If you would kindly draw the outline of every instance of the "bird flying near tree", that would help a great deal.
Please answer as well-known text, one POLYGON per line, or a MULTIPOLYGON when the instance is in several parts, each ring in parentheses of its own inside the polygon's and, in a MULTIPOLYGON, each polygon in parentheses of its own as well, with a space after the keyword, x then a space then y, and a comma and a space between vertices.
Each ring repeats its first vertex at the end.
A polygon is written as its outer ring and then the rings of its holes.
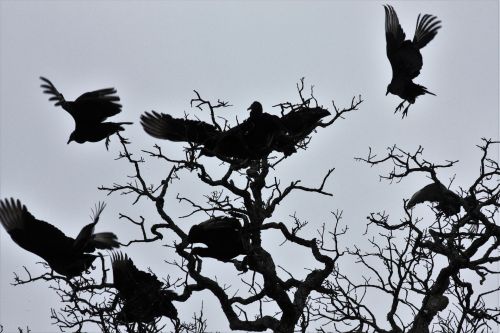
POLYGON ((117 320, 127 323, 139 322, 146 323, 153 321, 156 317, 165 316, 172 319, 177 319, 177 311, 172 302, 172 296, 175 295, 172 291, 165 289, 163 285, 154 274, 145 272, 138 269, 130 258, 120 252, 112 254, 112 265, 114 285, 118 292, 117 296, 122 302, 122 306, 120 311, 117 316, 117 320))
POLYGON ((75 124, 75 129, 71 134, 67 143, 74 141, 78 143, 91 142, 97 142, 106 139, 106 147, 108 147, 109 137, 113 134, 124 130, 123 125, 133 124, 131 122, 103 122, 108 118, 120 113, 122 106, 118 103, 120 99, 116 94, 116 89, 112 88, 107 88, 84 93, 74 101, 66 101, 64 97, 47 78, 39 77, 44 82, 41 86, 46 94, 51 95, 48 101, 55 101, 55 106, 60 106, 70 114, 74 118, 75 124))
POLYGON ((19 200, 11 199, 0 200, 0 222, 13 240, 22 248, 39 256, 45 260, 54 271, 69 278, 80 275, 85 271, 89 269, 97 256, 90 254, 98 249, 110 249, 119 247, 116 235, 110 232, 94 233, 94 229, 105 206, 105 203, 99 203, 93 211, 93 222, 83 227, 76 239, 67 236, 52 224, 36 219, 19 200))
POLYGON ((426 14, 422 16, 419 14, 417 21, 416 28, 413 40, 405 40, 405 34, 399 22, 398 17, 393 7, 389 5, 385 5, 385 20, 386 46, 387 56, 390 62, 392 69, 392 79, 387 88, 386 95, 390 93, 398 96, 404 100, 395 108, 395 113, 403 109, 405 102, 409 102, 403 112, 403 118, 406 116, 410 105, 415 103, 416 98, 421 95, 427 94, 436 95, 428 91, 426 87, 416 84, 412 80, 419 76, 423 63, 422 56, 420 50, 434 38, 441 27, 440 22, 436 16, 426 14))

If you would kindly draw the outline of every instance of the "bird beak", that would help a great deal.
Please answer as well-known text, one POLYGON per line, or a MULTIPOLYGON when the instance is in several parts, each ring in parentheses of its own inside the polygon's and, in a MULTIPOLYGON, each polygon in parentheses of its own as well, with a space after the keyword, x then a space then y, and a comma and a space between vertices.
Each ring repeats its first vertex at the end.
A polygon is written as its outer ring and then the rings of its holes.
POLYGON ((67 142, 68 145, 72 140, 71 137, 67 142))
POLYGON ((251 106, 247 108, 247 110, 251 110, 251 106))
POLYGON ((390 91, 386 91, 386 94, 385 95, 387 96, 389 92, 390 91))

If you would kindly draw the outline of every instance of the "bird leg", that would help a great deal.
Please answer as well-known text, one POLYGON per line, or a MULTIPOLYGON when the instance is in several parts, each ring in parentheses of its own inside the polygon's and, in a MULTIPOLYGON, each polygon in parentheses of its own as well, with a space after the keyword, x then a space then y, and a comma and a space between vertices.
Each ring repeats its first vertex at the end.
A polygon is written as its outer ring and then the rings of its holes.
POLYGON ((408 104, 404 111, 403 110, 402 119, 404 119, 407 115, 408 111, 411 104, 408 104))
POLYGON ((406 100, 403 100, 396 108, 394 113, 396 113, 401 110, 404 106, 404 104, 406 100))
MULTIPOLYGON (((395 114, 403 109, 404 106, 404 104, 406 101, 407 100, 403 100, 396 108, 394 112, 395 114)), ((409 102, 408 104, 404 110, 403 110, 402 115, 403 120, 407 115, 409 108, 411 104, 409 102)))
POLYGON ((109 150, 110 137, 108 137, 110 136, 106 137, 105 144, 106 150, 109 150))

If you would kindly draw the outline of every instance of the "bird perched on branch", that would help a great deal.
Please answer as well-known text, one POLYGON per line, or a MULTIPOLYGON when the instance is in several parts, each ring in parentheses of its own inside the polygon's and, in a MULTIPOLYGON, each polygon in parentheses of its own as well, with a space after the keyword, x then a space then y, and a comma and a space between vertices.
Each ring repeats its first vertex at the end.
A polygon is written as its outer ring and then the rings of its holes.
POLYGON ((35 218, 20 201, 12 199, 0 200, 0 222, 11 237, 20 247, 39 256, 45 260, 54 271, 69 278, 80 275, 90 267, 97 256, 92 254, 96 249, 110 249, 119 247, 116 235, 110 232, 94 233, 94 229, 105 206, 105 203, 99 203, 93 211, 93 222, 83 227, 76 239, 67 236, 61 231, 49 223, 35 218))
POLYGON ((117 296, 122 302, 122 306, 117 318, 119 321, 128 323, 135 322, 140 322, 147 323, 153 321, 156 317, 165 316, 172 319, 177 319, 177 311, 172 302, 172 298, 175 294, 171 291, 163 288, 163 285, 154 274, 145 272, 138 269, 130 258, 118 252, 112 254, 112 265, 114 285, 118 292, 117 296))
POLYGON ((215 217, 196 225, 192 226, 187 237, 190 243, 202 243, 206 245, 206 248, 195 247, 191 253, 202 257, 211 257, 226 262, 238 256, 248 252, 250 245, 249 235, 245 233, 238 219, 230 217, 215 217))
POLYGON ((385 18, 386 46, 387 56, 390 62, 392 69, 392 79, 387 88, 386 96, 389 93, 400 96, 403 100, 394 111, 397 112, 403 108, 405 102, 409 102, 403 112, 403 118, 406 116, 410 105, 415 103, 416 98, 421 95, 427 94, 436 95, 428 91, 426 87, 413 83, 413 79, 419 75, 423 64, 422 56, 420 50, 430 42, 436 35, 438 30, 441 28, 440 23, 436 16, 426 14, 422 16, 419 14, 417 21, 416 28, 413 40, 405 40, 405 34, 400 24, 396 13, 392 6, 385 4, 385 18))
POLYGON ((459 213, 461 205, 461 197, 456 194, 450 190, 440 183, 432 183, 427 185, 415 193, 407 203, 407 208, 412 208, 417 204, 422 203, 427 201, 432 202, 437 202, 436 208, 442 212, 447 216, 451 216, 459 213))
POLYGON ((70 135, 68 142, 74 141, 78 143, 91 142, 97 142, 106 139, 106 147, 108 147, 109 141, 109 137, 113 134, 124 130, 123 125, 129 125, 133 122, 103 122, 109 117, 116 115, 121 112, 121 105, 117 102, 121 99, 116 95, 116 90, 112 87, 84 93, 74 101, 66 101, 64 97, 47 78, 39 77, 44 82, 41 86, 44 93, 51 95, 48 101, 55 101, 55 106, 60 106, 70 114, 74 118, 75 124, 75 129, 70 135))
POLYGON ((286 128, 279 117, 263 112, 262 104, 256 101, 246 110, 250 110, 250 116, 238 125, 213 137, 205 143, 204 154, 209 156, 213 155, 225 158, 231 158, 255 160, 267 157, 273 150, 284 153, 286 157, 295 152, 294 142, 287 134, 286 128))

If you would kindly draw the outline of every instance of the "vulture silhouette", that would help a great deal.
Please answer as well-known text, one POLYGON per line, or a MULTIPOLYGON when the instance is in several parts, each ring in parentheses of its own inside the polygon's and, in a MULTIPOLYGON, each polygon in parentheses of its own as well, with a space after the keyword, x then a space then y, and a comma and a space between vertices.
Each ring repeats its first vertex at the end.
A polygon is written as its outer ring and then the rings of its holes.
POLYGON ((145 131, 153 137, 177 142, 189 142, 204 146, 201 150, 202 154, 208 156, 215 156, 222 160, 242 166, 247 166, 241 161, 252 161, 265 158, 275 150, 288 156, 296 152, 296 144, 308 136, 319 125, 319 120, 331 114, 326 110, 318 107, 314 108, 303 108, 292 111, 281 117, 264 112, 261 102, 254 101, 248 109, 250 113, 249 117, 239 124, 225 131, 220 131, 214 126, 202 121, 175 118, 170 115, 156 112, 147 112, 141 116, 141 123, 145 131))
POLYGON ((75 129, 69 136, 68 145, 72 140, 78 143, 93 142, 97 142, 106 139, 106 146, 111 135, 124 130, 123 125, 133 124, 130 122, 103 122, 109 117, 116 115, 121 112, 121 105, 117 102, 121 99, 116 95, 116 90, 112 87, 84 93, 74 101, 66 101, 64 97, 47 78, 39 77, 44 82, 41 86, 46 94, 51 95, 48 101, 55 101, 55 106, 60 106, 70 114, 74 118, 75 124, 75 129))
POLYGON ((462 201, 460 196, 459 196, 450 190, 440 183, 432 183, 425 186, 414 194, 408 202, 407 204, 407 208, 411 208, 420 203, 427 202, 437 202, 436 208, 442 212, 447 216, 451 216, 459 213, 460 211, 462 201))
POLYGON ((283 153, 287 156, 295 152, 294 142, 287 134, 286 128, 279 117, 264 112, 261 103, 257 102, 253 102, 249 108, 250 112, 250 116, 240 124, 228 130, 223 132, 207 141, 203 153, 208 156, 216 156, 224 158, 231 158, 255 160, 261 159, 266 157, 274 150, 283 153))
POLYGON ((174 118, 170 115, 153 111, 150 113, 147 112, 141 116, 141 124, 146 132, 153 137, 177 142, 192 142, 198 144, 203 144, 210 138, 220 133, 216 127, 205 122, 193 120, 174 118))
POLYGON ((120 252, 112 254, 112 265, 114 285, 118 292, 117 296, 122 302, 122 307, 116 318, 121 322, 129 323, 136 322, 148 323, 161 316, 165 316, 172 319, 177 319, 177 311, 172 302, 172 298, 176 293, 163 288, 163 283, 159 281, 156 275, 139 270, 134 264, 132 260, 120 252))
POLYGON ((202 243, 206 245, 206 248, 197 247, 193 249, 191 253, 203 257, 211 257, 221 261, 226 262, 240 255, 244 255, 249 251, 250 245, 249 235, 245 233, 238 219, 230 217, 215 217, 196 225, 192 226, 188 234, 188 241, 191 243, 202 243))
POLYGON ((110 232, 94 233, 94 229, 105 206, 105 203, 99 203, 93 213, 93 222, 83 227, 76 239, 67 236, 61 231, 49 223, 35 218, 20 201, 12 199, 0 200, 0 222, 14 241, 22 248, 39 256, 45 260, 54 271, 69 278, 81 275, 85 271, 89 269, 97 256, 92 254, 96 249, 110 249, 119 247, 116 235, 110 232))
POLYGON ((405 102, 409 102, 403 112, 403 118, 406 116, 410 105, 415 103, 416 98, 421 95, 427 94, 436 95, 428 91, 426 87, 413 83, 413 79, 419 75, 423 64, 422 56, 420 50, 434 38, 441 27, 440 22, 436 16, 426 14, 417 18, 416 28, 413 40, 405 40, 405 34, 400 24, 396 13, 393 7, 389 5, 385 5, 385 19, 386 45, 387 56, 390 62, 392 69, 392 79, 387 88, 386 96, 389 93, 396 95, 403 99, 394 112, 397 112, 403 108, 405 102))

